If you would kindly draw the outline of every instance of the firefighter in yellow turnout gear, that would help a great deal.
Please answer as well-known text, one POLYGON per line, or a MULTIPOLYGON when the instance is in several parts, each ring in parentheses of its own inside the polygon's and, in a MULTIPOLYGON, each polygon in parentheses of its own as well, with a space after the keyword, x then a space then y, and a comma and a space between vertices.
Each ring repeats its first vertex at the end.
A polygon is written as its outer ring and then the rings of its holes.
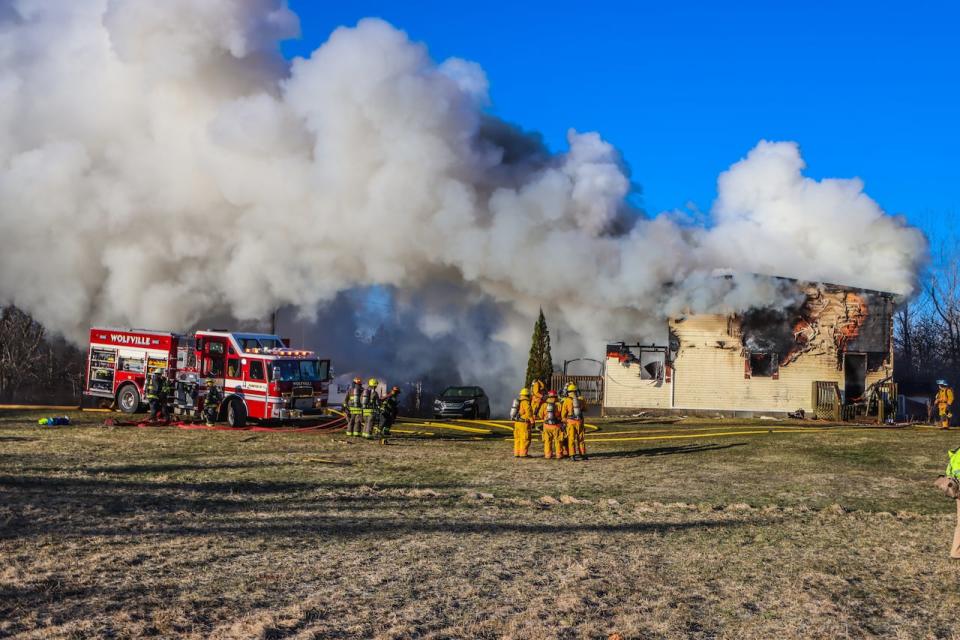
POLYGON ((511 410, 511 418, 513 421, 514 457, 529 457, 530 435, 531 430, 536 420, 530 401, 530 392, 526 387, 520 390, 518 398, 514 400, 511 410))
POLYGON ((555 390, 550 390, 545 401, 539 408, 538 418, 543 421, 543 432, 544 458, 549 458, 562 459, 561 446, 561 430, 562 420, 560 414, 561 407, 555 390))
POLYGON ((951 408, 954 401, 954 390, 947 384, 946 380, 937 380, 938 388, 934 403, 937 409, 939 424, 941 429, 949 429, 952 413, 951 408))
POLYGON ((574 383, 569 383, 566 388, 566 395, 561 404, 561 419, 566 426, 567 451, 573 460, 587 460, 584 435, 583 400, 579 395, 578 389, 574 383))
POLYGON ((545 397, 545 391, 544 393, 545 386, 543 382, 539 380, 533 380, 530 387, 531 397, 531 407, 535 416, 539 415, 539 409, 543 404, 545 397))

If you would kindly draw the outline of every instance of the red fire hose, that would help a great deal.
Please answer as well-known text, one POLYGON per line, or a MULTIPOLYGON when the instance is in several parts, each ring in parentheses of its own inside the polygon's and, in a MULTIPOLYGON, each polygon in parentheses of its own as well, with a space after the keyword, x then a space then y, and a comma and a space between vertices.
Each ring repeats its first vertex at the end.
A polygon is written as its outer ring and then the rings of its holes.
POLYGON ((266 427, 262 426, 234 427, 181 422, 152 422, 148 421, 132 422, 115 421, 108 419, 104 422, 104 426, 125 426, 143 428, 175 427, 180 429, 191 430, 238 431, 270 432, 283 433, 301 433, 305 432, 328 433, 334 432, 344 427, 346 422, 345 417, 340 417, 329 422, 305 427, 266 427))

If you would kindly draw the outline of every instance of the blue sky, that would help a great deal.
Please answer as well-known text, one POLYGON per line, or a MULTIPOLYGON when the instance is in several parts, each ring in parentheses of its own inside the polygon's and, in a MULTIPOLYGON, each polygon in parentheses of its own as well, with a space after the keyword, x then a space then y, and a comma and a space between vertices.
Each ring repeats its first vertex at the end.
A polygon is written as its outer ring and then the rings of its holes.
POLYGON ((302 38, 284 44, 286 56, 308 55, 339 25, 353 25, 364 16, 382 17, 426 44, 435 60, 456 56, 479 62, 488 74, 493 113, 528 129, 540 131, 554 150, 564 149, 566 129, 594 130, 620 149, 643 193, 643 205, 651 213, 692 205, 706 212, 714 199, 717 175, 762 139, 799 141, 811 177, 862 177, 868 193, 890 213, 901 213, 930 233, 943 220, 960 222, 960 36, 960 3, 943 1, 924 2, 649 2, 583 3, 551 1, 459 3, 455 2, 354 0, 345 4, 290 0, 290 7, 301 16, 302 38))

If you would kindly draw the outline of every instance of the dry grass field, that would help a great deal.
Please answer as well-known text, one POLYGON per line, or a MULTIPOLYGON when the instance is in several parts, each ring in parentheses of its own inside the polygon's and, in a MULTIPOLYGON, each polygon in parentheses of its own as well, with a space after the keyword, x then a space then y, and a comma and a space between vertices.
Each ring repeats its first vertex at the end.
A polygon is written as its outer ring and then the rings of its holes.
POLYGON ((0 637, 32 638, 606 638, 616 633, 626 638, 954 638, 960 601, 960 565, 947 559, 955 506, 929 486, 960 434, 921 429, 804 429, 771 422, 689 421, 673 425, 609 423, 590 436, 588 463, 513 458, 505 432, 491 427, 491 434, 409 426, 388 447, 335 435, 99 427, 102 414, 76 414, 74 427, 37 427, 35 413, 0 413, 0 637))

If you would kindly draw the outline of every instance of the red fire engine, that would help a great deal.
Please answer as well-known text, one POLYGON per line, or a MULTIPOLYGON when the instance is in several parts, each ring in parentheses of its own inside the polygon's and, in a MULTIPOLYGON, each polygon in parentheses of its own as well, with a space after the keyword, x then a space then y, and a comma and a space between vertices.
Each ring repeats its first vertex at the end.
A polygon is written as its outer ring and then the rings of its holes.
POLYGON ((248 418, 263 420, 283 420, 324 413, 329 385, 330 361, 319 359, 313 351, 291 349, 276 335, 209 330, 199 331, 192 335, 134 329, 92 328, 91 332, 85 395, 114 400, 119 408, 128 414, 140 410, 146 376, 157 374, 169 376, 174 382, 175 396, 172 400, 175 414, 196 417, 200 399, 205 395, 206 380, 213 379, 223 394, 218 417, 233 426, 243 426, 248 418))

